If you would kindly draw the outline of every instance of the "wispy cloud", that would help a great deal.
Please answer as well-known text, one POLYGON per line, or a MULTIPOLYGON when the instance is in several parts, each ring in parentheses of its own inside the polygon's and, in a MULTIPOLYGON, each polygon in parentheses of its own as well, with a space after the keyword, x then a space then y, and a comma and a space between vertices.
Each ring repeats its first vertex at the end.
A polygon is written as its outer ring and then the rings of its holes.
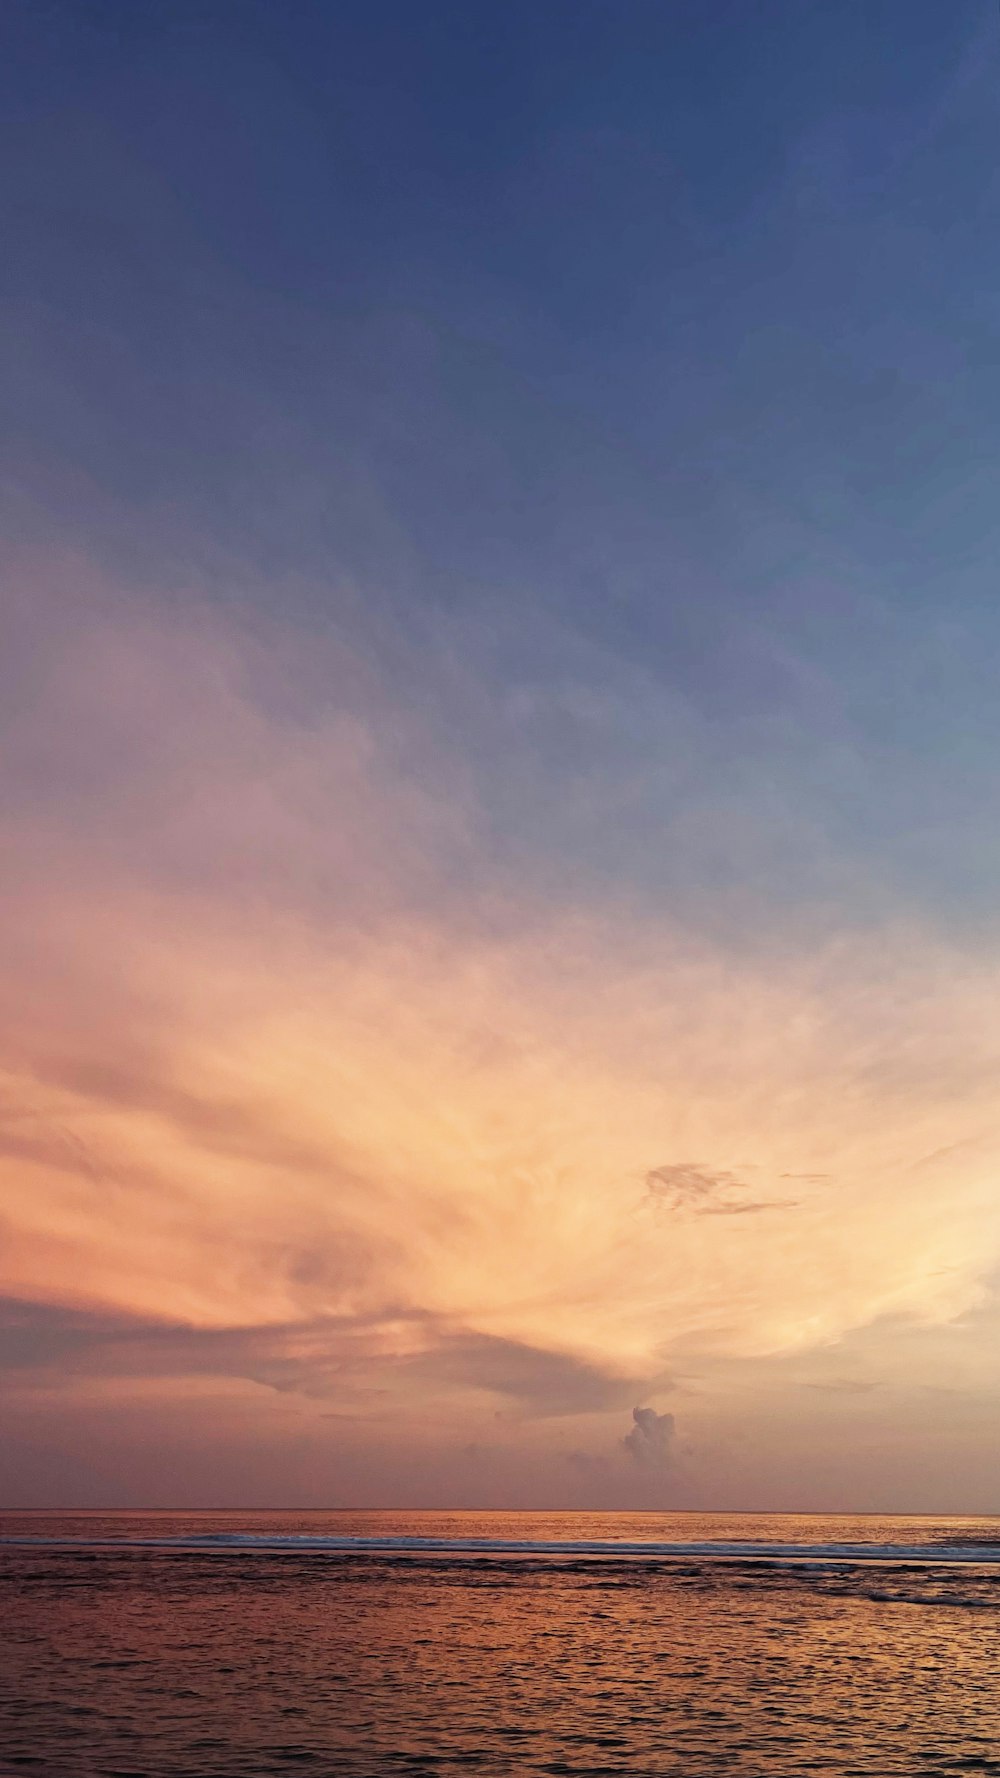
POLYGON ((669 1211, 689 1211, 697 1215, 744 1215, 773 1210, 796 1208, 796 1201, 788 1199, 749 1199, 740 1195, 747 1189, 746 1183, 731 1173, 715 1171, 690 1163, 675 1163, 652 1168, 647 1177, 647 1187, 651 1197, 669 1211))
MULTIPOLYGON (((575 900, 546 892, 544 860, 514 868, 490 847, 489 816, 435 725, 382 686, 370 658, 343 638, 262 636, 179 598, 170 611, 49 566, 38 598, 71 615, 39 628, 29 563, 10 651, 23 657, 29 695, 6 704, 3 985, 0 989, 0 1157, 3 1287, 36 1310, 11 1333, 17 1387, 89 1388, 88 1377, 230 1378, 330 1412, 432 1415, 467 1442, 470 1411, 534 1420, 618 1414, 696 1351, 724 1360, 815 1349, 890 1314, 941 1323, 975 1305, 1000 1252, 993 1100, 1000 1044, 994 959, 967 959, 924 930, 903 925, 801 951, 738 949, 666 914, 622 904, 615 884, 596 876, 575 900)), ((667 1438, 654 1421, 634 1421, 632 1455, 667 1438)))

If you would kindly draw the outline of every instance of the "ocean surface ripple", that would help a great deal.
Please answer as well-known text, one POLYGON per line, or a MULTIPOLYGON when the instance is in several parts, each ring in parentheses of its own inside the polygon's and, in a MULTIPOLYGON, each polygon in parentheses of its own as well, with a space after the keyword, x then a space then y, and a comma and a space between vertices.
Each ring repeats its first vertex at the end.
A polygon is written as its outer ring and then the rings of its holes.
POLYGON ((1000 1698, 995 1677, 1000 1641, 1000 1526, 997 1522, 673 1515, 334 1514, 7 1514, 0 1523, 0 1772, 79 1778, 262 1778, 281 1773, 350 1778, 459 1773, 700 1778, 708 1774, 843 1774, 843 1778, 1000 1773, 1000 1698))

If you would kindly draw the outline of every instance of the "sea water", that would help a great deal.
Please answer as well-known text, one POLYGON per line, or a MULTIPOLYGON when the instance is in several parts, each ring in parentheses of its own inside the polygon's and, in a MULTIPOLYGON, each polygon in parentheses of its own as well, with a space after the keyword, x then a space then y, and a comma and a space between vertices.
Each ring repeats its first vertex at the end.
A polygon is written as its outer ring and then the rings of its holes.
POLYGON ((58 1778, 244 1778, 297 1773, 333 1778, 444 1774, 717 1775, 860 1775, 1000 1773, 1000 1520, 755 1515, 332 1512, 193 1514, 4 1514, 0 1520, 0 1771, 58 1778))

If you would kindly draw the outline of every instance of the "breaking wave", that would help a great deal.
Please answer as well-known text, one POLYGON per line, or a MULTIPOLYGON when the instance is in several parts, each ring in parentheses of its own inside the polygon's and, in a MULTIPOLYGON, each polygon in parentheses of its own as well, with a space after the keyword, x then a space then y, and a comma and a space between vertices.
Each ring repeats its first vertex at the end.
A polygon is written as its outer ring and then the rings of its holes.
POLYGON ((831 1564, 850 1567, 871 1564, 970 1565, 1000 1569, 1000 1544, 993 1542, 855 1543, 839 1542, 811 1543, 731 1541, 671 1541, 608 1539, 547 1540, 403 1535, 327 1535, 244 1533, 130 1537, 72 1537, 17 1535, 0 1537, 0 1545, 30 1547, 155 1549, 182 1552, 243 1552, 346 1555, 370 1553, 389 1558, 420 1554, 440 1558, 483 1556, 550 1559, 584 1557, 633 1562, 637 1560, 747 1562, 796 1565, 831 1564))

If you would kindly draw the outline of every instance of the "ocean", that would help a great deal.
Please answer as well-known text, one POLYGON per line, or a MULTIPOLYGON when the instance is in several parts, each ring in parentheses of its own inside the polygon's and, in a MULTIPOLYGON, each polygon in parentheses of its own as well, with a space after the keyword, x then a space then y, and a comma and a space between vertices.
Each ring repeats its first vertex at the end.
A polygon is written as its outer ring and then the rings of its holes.
POLYGON ((843 1778, 1000 1773, 1000 1520, 760 1515, 333 1512, 163 1513, 6 1513, 0 1521, 0 1771, 58 1778, 387 1778, 456 1774, 690 1778, 828 1773, 843 1778))

